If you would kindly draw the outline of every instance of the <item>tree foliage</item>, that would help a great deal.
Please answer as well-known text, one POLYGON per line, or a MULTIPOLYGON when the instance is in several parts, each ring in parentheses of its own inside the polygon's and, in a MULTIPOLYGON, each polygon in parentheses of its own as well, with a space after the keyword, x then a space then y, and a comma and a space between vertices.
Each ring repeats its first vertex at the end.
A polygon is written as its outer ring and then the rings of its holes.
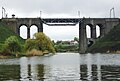
POLYGON ((79 44, 79 38, 75 37, 74 36, 74 41, 77 41, 79 44))
POLYGON ((3 50, 4 51, 6 51, 12 53, 16 53, 21 51, 21 46, 16 36, 11 36, 7 38, 4 45, 3 50))
POLYGON ((30 39, 26 40, 25 45, 25 49, 31 51, 29 50, 35 49, 43 51, 48 50, 50 52, 55 53, 55 50, 52 42, 49 37, 47 37, 44 33, 40 32, 39 33, 35 33, 35 35, 34 33, 35 39, 30 39))
POLYGON ((36 40, 32 39, 27 39, 25 43, 25 50, 31 51, 29 50, 35 49, 39 50, 38 44, 37 44, 36 40))

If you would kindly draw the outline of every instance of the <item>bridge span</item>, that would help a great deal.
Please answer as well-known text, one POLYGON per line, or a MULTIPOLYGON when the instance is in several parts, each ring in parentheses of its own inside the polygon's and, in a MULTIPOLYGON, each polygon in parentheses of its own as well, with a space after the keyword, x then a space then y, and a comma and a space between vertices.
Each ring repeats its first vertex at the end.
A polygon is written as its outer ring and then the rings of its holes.
POLYGON ((99 38, 103 37, 105 35, 115 26, 119 24, 120 24, 120 19, 118 18, 2 18, 1 21, 5 24, 17 34, 20 35, 20 28, 23 24, 24 25, 27 27, 27 38, 30 38, 30 28, 33 24, 34 25, 38 27, 38 32, 43 32, 43 24, 45 24, 51 26, 74 26, 78 24, 79 24, 79 47, 80 45, 79 50, 80 50, 79 53, 85 53, 87 48, 88 48, 88 40, 86 34, 86 25, 89 25, 90 26, 91 34, 91 39, 95 41, 97 39, 96 32, 96 26, 97 24, 100 28, 100 34, 99 38))

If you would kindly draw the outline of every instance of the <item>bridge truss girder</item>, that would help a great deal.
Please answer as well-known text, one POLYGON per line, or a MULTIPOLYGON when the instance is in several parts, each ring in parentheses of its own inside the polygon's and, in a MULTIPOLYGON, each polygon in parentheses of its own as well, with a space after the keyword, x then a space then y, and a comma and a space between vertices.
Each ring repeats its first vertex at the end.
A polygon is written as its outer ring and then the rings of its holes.
POLYGON ((52 26, 74 26, 80 22, 81 22, 81 19, 79 18, 49 18, 45 19, 46 18, 42 19, 42 22, 47 25, 52 26))

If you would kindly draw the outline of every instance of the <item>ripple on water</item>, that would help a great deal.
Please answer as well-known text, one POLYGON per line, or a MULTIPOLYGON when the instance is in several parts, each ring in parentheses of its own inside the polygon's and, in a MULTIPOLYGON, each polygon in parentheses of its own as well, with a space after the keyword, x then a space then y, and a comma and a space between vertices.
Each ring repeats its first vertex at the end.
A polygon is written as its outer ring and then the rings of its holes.
POLYGON ((113 54, 107 55, 109 54, 84 54, 80 55, 76 53, 67 54, 63 53, 58 53, 58 54, 51 56, 45 56, 37 57, 39 56, 33 57, 25 57, 9 59, 0 59, 0 81, 5 80, 15 80, 28 81, 26 80, 38 81, 42 80, 47 81, 120 81, 120 56, 118 53, 117 55, 113 54))

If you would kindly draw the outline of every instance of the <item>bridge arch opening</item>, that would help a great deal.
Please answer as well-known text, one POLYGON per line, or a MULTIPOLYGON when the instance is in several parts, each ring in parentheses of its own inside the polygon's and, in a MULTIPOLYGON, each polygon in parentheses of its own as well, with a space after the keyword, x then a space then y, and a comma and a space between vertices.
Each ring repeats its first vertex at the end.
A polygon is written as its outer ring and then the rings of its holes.
POLYGON ((23 24, 24 25, 20 25, 19 29, 20 31, 20 35, 23 39, 27 39, 27 26, 23 24))
POLYGON ((96 27, 96 38, 100 38, 101 36, 102 29, 103 25, 101 24, 97 24, 96 27))
POLYGON ((99 25, 96 25, 96 38, 99 38, 100 36, 100 29, 99 25))
POLYGON ((92 25, 91 24, 87 24, 86 27, 86 34, 87 38, 91 38, 91 29, 92 25))
POLYGON ((36 25, 31 25, 30 30, 30 38, 33 39, 34 39, 34 36, 33 35, 38 32, 38 26, 36 25))

